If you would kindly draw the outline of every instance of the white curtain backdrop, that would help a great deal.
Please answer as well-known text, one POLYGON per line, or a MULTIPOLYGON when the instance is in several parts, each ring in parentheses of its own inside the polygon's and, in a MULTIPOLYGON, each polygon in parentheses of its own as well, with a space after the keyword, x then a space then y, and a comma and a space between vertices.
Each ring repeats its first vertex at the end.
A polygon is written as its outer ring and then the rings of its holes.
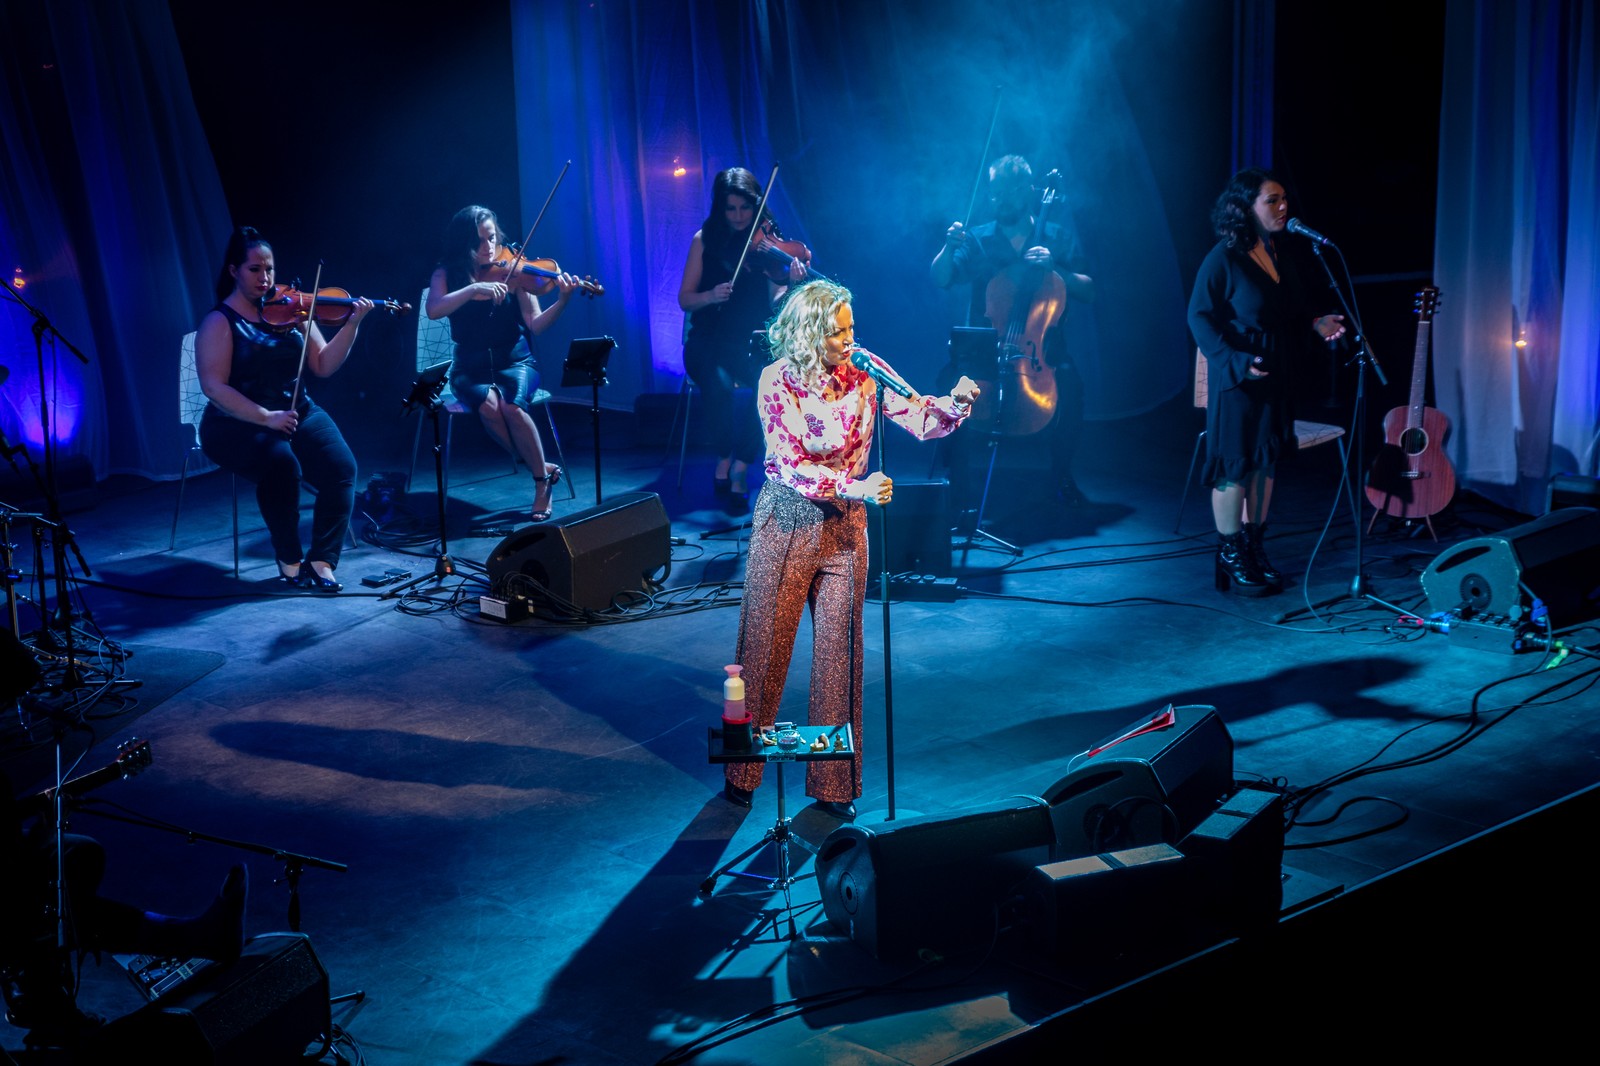
POLYGON ((1462 486, 1526 514, 1543 513, 1550 476, 1565 472, 1600 474, 1596 442, 1600 429, 1600 105, 1599 22, 1594 4, 1553 0, 1517 4, 1461 0, 1448 5, 1442 106, 1435 270, 1443 301, 1433 327, 1436 405, 1454 424, 1448 449, 1462 486))

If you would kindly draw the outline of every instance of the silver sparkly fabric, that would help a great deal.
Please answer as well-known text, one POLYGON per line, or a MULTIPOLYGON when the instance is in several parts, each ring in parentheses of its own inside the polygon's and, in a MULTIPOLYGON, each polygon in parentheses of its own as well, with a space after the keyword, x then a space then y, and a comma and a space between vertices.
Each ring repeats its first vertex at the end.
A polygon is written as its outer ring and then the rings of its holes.
MULTIPOLYGON (((807 763, 806 795, 823 801, 850 802, 861 795, 862 758, 863 610, 867 578, 866 503, 853 500, 813 500, 776 481, 766 481, 755 503, 735 659, 743 668, 747 706, 758 727, 770 728, 776 719, 803 609, 809 605, 812 617, 813 663, 809 692, 809 725, 851 724, 855 740, 854 759, 807 763)), ((736 787, 753 791, 761 783, 764 763, 728 763, 725 776, 736 787)))

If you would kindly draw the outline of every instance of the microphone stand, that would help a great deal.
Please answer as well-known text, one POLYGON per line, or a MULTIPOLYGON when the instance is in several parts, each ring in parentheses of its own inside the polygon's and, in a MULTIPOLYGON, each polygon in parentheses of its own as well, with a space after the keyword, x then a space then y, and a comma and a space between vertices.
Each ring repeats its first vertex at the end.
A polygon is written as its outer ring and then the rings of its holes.
MULTIPOLYGON (((887 809, 886 821, 893 822, 896 814, 895 800, 891 628, 888 524, 886 507, 879 505, 877 509, 877 523, 880 548, 878 553, 879 569, 879 594, 883 636, 883 663, 885 691, 885 730, 887 809)), ((885 469, 885 431, 886 423, 883 400, 883 384, 878 382, 879 399, 875 416, 876 446, 879 472, 885 469)))
MULTIPOLYGON (((1313 250, 1344 313, 1346 321, 1352 324, 1355 332, 1354 353, 1351 358, 1357 369, 1357 382, 1351 427, 1354 440, 1353 454, 1355 469, 1365 477, 1364 443, 1366 432, 1366 372, 1369 366, 1382 385, 1387 386, 1388 381, 1375 355, 1371 350, 1359 318, 1347 299, 1323 254, 1323 243, 1338 249, 1331 241, 1312 237, 1313 250)), ((1282 614, 1277 619, 1280 623, 1308 610, 1312 612, 1348 599, 1366 601, 1407 614, 1371 594, 1366 587, 1364 573, 1364 532, 1359 509, 1347 467, 1342 483, 1349 493, 1355 540, 1355 570, 1346 592, 1282 614)))
MULTIPOLYGON (((62 518, 59 496, 55 445, 52 432, 44 354, 46 334, 58 341, 81 362, 87 365, 90 359, 61 334, 42 311, 30 304, 14 286, 5 286, 8 297, 32 315, 39 385, 39 418, 45 469, 43 479, 34 474, 45 496, 47 521, 54 529, 51 540, 56 592, 55 623, 60 627, 64 666, 60 690, 72 691, 84 686, 73 639, 74 621, 67 575, 67 552, 69 547, 87 576, 92 572, 62 518)), ((54 647, 50 614, 42 613, 40 641, 54 647)), ((33 463, 24 450, 31 469, 33 463)))

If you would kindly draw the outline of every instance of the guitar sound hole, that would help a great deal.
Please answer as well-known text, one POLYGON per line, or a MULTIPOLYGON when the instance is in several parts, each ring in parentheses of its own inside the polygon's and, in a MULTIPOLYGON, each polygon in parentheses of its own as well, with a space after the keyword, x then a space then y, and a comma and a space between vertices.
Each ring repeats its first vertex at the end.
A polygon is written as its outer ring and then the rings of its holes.
POLYGON ((1426 432, 1420 428, 1409 428, 1402 433, 1399 444, 1407 455, 1419 455, 1428 448, 1428 440, 1426 432))

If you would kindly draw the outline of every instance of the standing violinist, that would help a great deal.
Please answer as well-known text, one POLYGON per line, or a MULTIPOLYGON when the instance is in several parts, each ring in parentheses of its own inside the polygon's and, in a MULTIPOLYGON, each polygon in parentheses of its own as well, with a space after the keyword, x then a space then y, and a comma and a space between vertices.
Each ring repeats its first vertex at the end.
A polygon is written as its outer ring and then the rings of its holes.
POLYGON ((553 490, 563 474, 562 467, 546 461, 542 439, 529 411, 540 380, 527 339, 546 330, 560 315, 581 282, 564 272, 551 279, 558 295, 550 307, 543 307, 533 292, 512 282, 509 272, 493 268, 508 243, 494 211, 474 204, 458 211, 445 229, 440 260, 432 275, 426 310, 431 319, 448 318, 454 347, 450 389, 459 399, 475 408, 488 434, 527 464, 535 484, 530 517, 537 523, 551 518, 553 490))
MULTIPOLYGON (((1094 285, 1075 234, 1059 223, 1047 222, 1040 228, 1033 213, 1037 196, 1029 163, 1020 155, 1006 155, 989 166, 988 196, 996 218, 967 232, 960 221, 953 223, 930 267, 931 280, 942 289, 961 282, 971 285, 968 326, 993 326, 1003 334, 1008 324, 987 319, 987 303, 990 285, 1009 274, 1027 281, 1030 273, 1014 269, 1023 266, 1038 272, 1053 271, 1063 280, 1067 299, 1090 304, 1094 298, 1094 285), (1042 243, 1031 243, 1037 229, 1042 243)), ((1058 410, 1049 430, 1052 477, 1059 498, 1070 507, 1086 503, 1072 471, 1083 419, 1083 383, 1064 346, 1065 310, 1044 336, 1044 355, 1054 372, 1058 410)), ((953 472, 965 473, 965 457, 957 453, 952 462, 953 472)))
MULTIPOLYGON (((748 244, 753 245, 749 257, 763 258, 757 250, 773 244, 766 213, 758 223, 756 211, 762 197, 762 188, 750 170, 736 167, 719 172, 714 180, 709 214, 693 237, 682 275, 678 300, 681 309, 690 314, 683 358, 687 375, 701 390, 717 456, 713 485, 728 512, 742 515, 748 508, 748 467, 757 457, 762 438, 759 424, 750 408, 735 411, 734 390, 740 385, 754 387, 761 371, 761 359, 750 352, 752 333, 764 328, 774 306, 786 293, 788 286, 749 270, 737 280, 733 275, 748 244), (753 224, 761 227, 752 235, 753 224)), ((806 266, 796 257, 787 266, 787 281, 796 283, 806 277, 806 266)))
POLYGON ((196 365, 200 386, 209 401, 200 425, 201 449, 214 463, 256 484, 259 508, 267 526, 282 582, 322 593, 338 593, 343 585, 334 577, 354 506, 355 458, 331 416, 311 399, 300 380, 302 348, 305 372, 328 378, 346 362, 361 321, 374 307, 371 299, 353 299, 349 317, 329 341, 313 321, 276 330, 262 320, 261 303, 274 292, 275 264, 271 247, 254 228, 240 227, 230 236, 216 288, 219 304, 201 320, 196 339, 196 365), (299 528, 299 494, 302 480, 316 490, 309 552, 303 552, 299 528))

